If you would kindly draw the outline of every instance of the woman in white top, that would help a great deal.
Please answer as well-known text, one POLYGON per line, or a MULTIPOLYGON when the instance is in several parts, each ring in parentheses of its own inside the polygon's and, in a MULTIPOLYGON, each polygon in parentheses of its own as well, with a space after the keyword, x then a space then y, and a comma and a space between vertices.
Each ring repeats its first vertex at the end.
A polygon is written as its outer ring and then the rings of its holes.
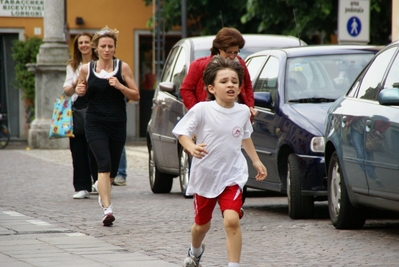
MULTIPOLYGON (((90 198, 89 192, 92 192, 92 176, 94 183, 97 179, 97 165, 94 157, 89 147, 84 133, 79 135, 75 134, 75 138, 70 138, 70 149, 72 157, 73 169, 73 185, 76 193, 73 196, 74 199, 90 198)), ((75 94, 75 90, 80 69, 82 65, 88 63, 89 61, 97 59, 97 57, 91 44, 92 34, 88 33, 81 33, 75 37, 73 45, 73 56, 68 62, 65 81, 63 87, 66 95, 72 97, 74 108, 86 108, 88 103, 87 96, 79 97, 75 94)))

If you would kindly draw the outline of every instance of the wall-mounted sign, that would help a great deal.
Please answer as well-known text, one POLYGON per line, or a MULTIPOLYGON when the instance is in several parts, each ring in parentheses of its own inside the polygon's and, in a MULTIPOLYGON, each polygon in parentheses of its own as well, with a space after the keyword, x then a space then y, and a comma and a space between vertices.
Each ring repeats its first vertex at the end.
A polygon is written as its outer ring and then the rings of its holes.
POLYGON ((362 43, 366 44, 369 43, 370 13, 370 0, 339 0, 338 27, 338 39, 339 43, 362 43))
POLYGON ((0 17, 44 17, 44 0, 0 0, 0 17))

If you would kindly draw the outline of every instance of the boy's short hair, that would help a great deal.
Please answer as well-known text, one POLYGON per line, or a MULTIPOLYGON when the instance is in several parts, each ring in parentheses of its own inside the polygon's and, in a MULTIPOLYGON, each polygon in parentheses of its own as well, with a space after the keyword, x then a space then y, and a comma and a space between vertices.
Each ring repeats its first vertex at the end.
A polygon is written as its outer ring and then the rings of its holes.
MULTIPOLYGON (((206 88, 210 85, 214 85, 214 80, 215 82, 216 75, 219 70, 228 69, 230 69, 236 72, 238 77, 239 83, 239 88, 242 85, 244 77, 244 69, 238 60, 232 60, 228 58, 224 58, 218 55, 214 55, 206 67, 203 74, 203 81, 206 88)), ((208 99, 211 100, 215 100, 214 95, 210 93, 207 88, 208 94, 208 99)))

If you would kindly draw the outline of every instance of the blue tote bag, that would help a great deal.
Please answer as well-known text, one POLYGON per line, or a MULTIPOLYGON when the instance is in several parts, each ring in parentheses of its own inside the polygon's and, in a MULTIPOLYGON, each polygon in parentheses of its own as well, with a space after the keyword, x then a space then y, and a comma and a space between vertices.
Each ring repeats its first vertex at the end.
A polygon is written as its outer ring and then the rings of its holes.
POLYGON ((55 100, 53 112, 52 116, 52 120, 49 133, 49 139, 55 138, 59 138, 74 137, 73 130, 73 124, 72 105, 72 101, 69 97, 68 99, 64 93, 60 97, 55 100))

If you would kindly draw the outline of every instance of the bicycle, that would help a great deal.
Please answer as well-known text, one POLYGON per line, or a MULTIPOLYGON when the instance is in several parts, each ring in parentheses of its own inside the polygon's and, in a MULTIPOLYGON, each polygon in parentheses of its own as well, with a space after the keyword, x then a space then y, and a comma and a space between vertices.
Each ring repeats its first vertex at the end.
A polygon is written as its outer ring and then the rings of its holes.
POLYGON ((7 125, 7 114, 5 113, 0 113, 0 149, 4 149, 8 144, 10 140, 10 134, 7 125))

